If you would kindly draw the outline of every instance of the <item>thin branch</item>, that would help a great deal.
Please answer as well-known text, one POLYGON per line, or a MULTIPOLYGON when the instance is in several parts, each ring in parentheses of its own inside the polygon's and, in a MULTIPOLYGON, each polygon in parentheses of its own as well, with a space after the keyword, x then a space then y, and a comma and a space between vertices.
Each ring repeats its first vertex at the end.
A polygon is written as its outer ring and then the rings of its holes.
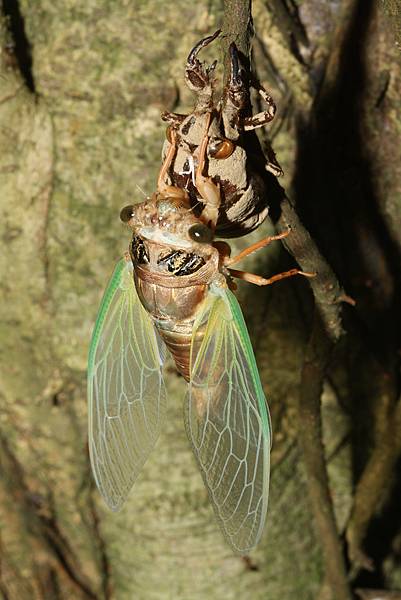
MULTIPOLYGON (((300 220, 294 207, 277 181, 275 177, 266 172, 266 178, 269 191, 269 199, 271 203, 272 213, 276 215, 276 224, 281 231, 291 228, 292 234, 284 241, 284 245, 305 272, 317 272, 317 276, 311 281, 312 288, 319 313, 328 334, 333 341, 337 341, 343 332, 341 324, 341 302, 348 299, 341 287, 333 271, 319 251, 316 245, 300 220)), ((250 0, 224 0, 224 17, 222 29, 222 49, 224 53, 225 79, 227 79, 230 69, 228 58, 228 47, 233 40, 242 54, 243 67, 249 67, 250 45, 253 29, 250 0)), ((252 139, 253 151, 260 153, 262 165, 266 162, 256 136, 252 139)))
POLYGON ((321 397, 326 371, 334 344, 327 335, 319 314, 315 307, 314 319, 311 336, 307 346, 301 381, 299 420, 299 440, 302 448, 308 479, 308 489, 316 525, 324 557, 326 583, 330 590, 333 600, 351 600, 351 594, 347 578, 347 573, 342 551, 342 546, 338 535, 332 500, 330 493, 322 436, 321 405, 321 397))
MULTIPOLYGON (((326 572, 325 578, 333 598, 337 600, 350 600, 351 596, 342 551, 342 547, 337 531, 332 501, 330 494, 322 437, 320 402, 324 378, 333 346, 343 334, 341 319, 341 302, 348 300, 333 271, 319 251, 316 245, 298 217, 295 208, 275 179, 270 177, 269 202, 276 205, 272 207, 272 213, 276 215, 276 224, 279 230, 291 229, 292 233, 284 242, 286 247, 304 271, 318 273, 311 282, 315 303, 314 322, 303 369, 299 417, 301 444, 308 476, 308 487, 313 511, 324 555, 326 572)), ((252 21, 247 0, 226 0, 225 5, 225 20, 223 29, 227 43, 224 50, 228 50, 228 42, 241 40, 241 49, 245 57, 249 56, 249 38, 252 21), (245 15, 240 20, 237 15, 245 15)))
POLYGON ((291 229, 292 233, 282 242, 304 272, 316 272, 316 277, 309 280, 313 291, 316 309, 323 324, 326 333, 333 343, 337 342, 343 333, 341 314, 341 302, 348 302, 352 304, 352 300, 346 295, 332 269, 320 252, 309 233, 301 222, 291 201, 286 196, 282 199, 280 207, 281 211, 276 223, 279 230, 291 229))
POLYGON ((251 0, 224 0, 224 12, 221 39, 221 46, 224 59, 224 63, 225 81, 230 71, 229 64, 229 55, 228 48, 231 43, 235 42, 245 68, 249 70, 250 61, 251 41, 253 34, 253 24, 251 10, 251 0))

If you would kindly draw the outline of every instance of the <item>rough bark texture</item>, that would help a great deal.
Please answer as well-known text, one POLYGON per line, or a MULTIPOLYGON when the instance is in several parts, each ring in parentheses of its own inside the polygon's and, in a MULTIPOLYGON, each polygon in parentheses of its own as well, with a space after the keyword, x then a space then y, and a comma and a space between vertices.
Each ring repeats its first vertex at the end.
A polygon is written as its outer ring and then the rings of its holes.
MULTIPOLYGON (((400 362, 401 236, 401 129, 400 4, 394 1, 352 0, 274 0, 253 2, 253 68, 280 108, 268 134, 286 174, 282 182, 292 200, 271 210, 280 227, 289 219, 301 219, 306 229, 296 231, 288 249, 305 269, 319 271, 312 294, 306 280, 288 280, 270 289, 238 289, 272 410, 274 437, 270 507, 263 541, 248 562, 232 556, 220 536, 183 430, 182 403, 185 385, 171 367, 168 378, 170 405, 166 428, 124 511, 113 515, 105 509, 93 485, 87 458, 85 376, 88 342, 102 291, 116 260, 127 247, 129 235, 117 218, 121 207, 154 191, 164 131, 159 115, 163 109, 183 111, 191 106, 192 98, 182 82, 185 57, 192 44, 221 25, 224 6, 215 2, 99 0, 3 0, 0 24, 0 85, 1 293, 0 540, 0 596, 10 600, 112 599, 117 600, 240 598, 279 600, 343 599, 351 592, 342 578, 341 550, 348 558, 350 585, 363 598, 398 598, 401 587, 401 486, 394 476, 401 452, 400 362), (337 302, 343 294, 341 285, 358 304, 344 307, 342 324, 337 302), (330 481, 316 486, 309 468, 315 464, 317 474, 327 467, 330 481), (310 233, 316 258, 302 264, 310 233), (326 528, 334 507, 337 527, 326 528), (324 447, 319 436, 321 407, 324 447), (301 408, 315 406, 312 416, 301 408), (332 582, 340 572, 338 588, 332 582)), ((279 245, 253 257, 245 267, 262 274, 275 273, 291 263, 279 245)), ((234 38, 247 57, 249 38, 242 27, 224 31, 223 45, 234 38)), ((235 242, 238 250, 272 230, 268 223, 248 239, 235 242)), ((226 4, 226 12, 250 6, 235 0, 226 4)), ((218 55, 212 45, 205 56, 218 55)))

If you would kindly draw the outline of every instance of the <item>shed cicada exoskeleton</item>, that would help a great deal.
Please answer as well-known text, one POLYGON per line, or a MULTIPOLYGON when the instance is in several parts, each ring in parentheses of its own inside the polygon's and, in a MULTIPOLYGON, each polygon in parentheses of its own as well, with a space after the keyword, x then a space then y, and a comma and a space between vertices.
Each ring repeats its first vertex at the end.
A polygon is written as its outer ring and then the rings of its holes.
MULTIPOLYGON (((208 226, 210 213, 195 216, 185 190, 166 184, 166 177, 176 151, 175 134, 159 176, 157 192, 143 203, 126 207, 121 211, 121 218, 134 231, 128 255, 118 262, 101 303, 90 347, 88 372, 89 422, 89 446, 92 467, 97 486, 111 510, 120 509, 158 437, 163 420, 166 401, 163 368, 166 346, 173 357, 177 368, 189 384, 184 405, 186 430, 222 531, 235 553, 246 554, 256 545, 262 533, 267 509, 271 436, 270 418, 252 347, 240 307, 230 288, 233 276, 264 285, 299 272, 295 269, 268 279, 230 269, 240 258, 275 239, 283 238, 288 232, 266 239, 230 259, 228 244, 214 241, 214 230, 208 226)), ((211 212, 219 192, 218 187, 204 174, 207 131, 205 127, 196 176, 196 185, 211 212)))
POLYGON ((257 228, 267 216, 271 194, 277 183, 274 177, 280 175, 282 171, 270 147, 267 161, 260 150, 253 131, 273 120, 277 108, 272 98, 259 82, 241 66, 240 56, 234 42, 229 47, 230 66, 228 78, 220 98, 216 94, 214 73, 217 61, 208 66, 202 63, 198 57, 200 52, 217 38, 219 31, 199 41, 190 52, 186 62, 185 75, 186 84, 196 97, 195 107, 190 114, 179 114, 166 111, 161 117, 170 124, 167 130, 166 152, 171 141, 171 131, 176 131, 177 151, 172 164, 170 178, 173 185, 187 190, 191 204, 195 210, 203 203, 203 197, 195 182, 195 176, 206 119, 210 119, 208 145, 206 154, 208 163, 208 176, 219 188, 219 203, 215 225, 216 233, 222 238, 231 238, 245 235, 257 228), (250 87, 254 87, 267 108, 254 115, 250 115, 250 87))

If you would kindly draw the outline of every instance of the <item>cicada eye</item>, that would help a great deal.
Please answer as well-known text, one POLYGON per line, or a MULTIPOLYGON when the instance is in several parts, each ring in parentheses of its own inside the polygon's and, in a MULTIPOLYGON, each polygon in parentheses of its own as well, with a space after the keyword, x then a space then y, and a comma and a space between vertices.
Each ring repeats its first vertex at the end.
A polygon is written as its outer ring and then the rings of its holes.
POLYGON ((227 139, 222 140, 216 140, 212 141, 209 145, 209 154, 212 158, 219 159, 225 159, 232 155, 235 149, 235 144, 231 141, 227 139))
POLYGON ((212 230, 205 225, 201 224, 195 224, 189 228, 188 233, 189 237, 194 241, 201 243, 211 243, 213 240, 213 234, 212 230))
POLYGON ((130 221, 130 220, 134 215, 134 213, 135 209, 133 205, 128 205, 123 208, 120 212, 120 218, 122 222, 126 223, 130 221))

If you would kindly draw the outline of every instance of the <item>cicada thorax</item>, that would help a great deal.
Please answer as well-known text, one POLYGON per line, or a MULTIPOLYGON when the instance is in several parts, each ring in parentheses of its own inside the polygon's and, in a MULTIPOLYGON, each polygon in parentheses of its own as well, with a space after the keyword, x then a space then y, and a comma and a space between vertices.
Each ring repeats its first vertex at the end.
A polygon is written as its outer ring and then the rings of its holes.
POLYGON ((153 320, 155 326, 170 352, 176 364, 178 371, 189 381, 190 353, 193 325, 198 311, 207 296, 210 282, 218 272, 218 251, 213 251, 211 258, 206 258, 194 251, 187 249, 170 248, 144 240, 139 235, 133 237, 130 251, 134 266, 134 279, 140 301, 153 320))

